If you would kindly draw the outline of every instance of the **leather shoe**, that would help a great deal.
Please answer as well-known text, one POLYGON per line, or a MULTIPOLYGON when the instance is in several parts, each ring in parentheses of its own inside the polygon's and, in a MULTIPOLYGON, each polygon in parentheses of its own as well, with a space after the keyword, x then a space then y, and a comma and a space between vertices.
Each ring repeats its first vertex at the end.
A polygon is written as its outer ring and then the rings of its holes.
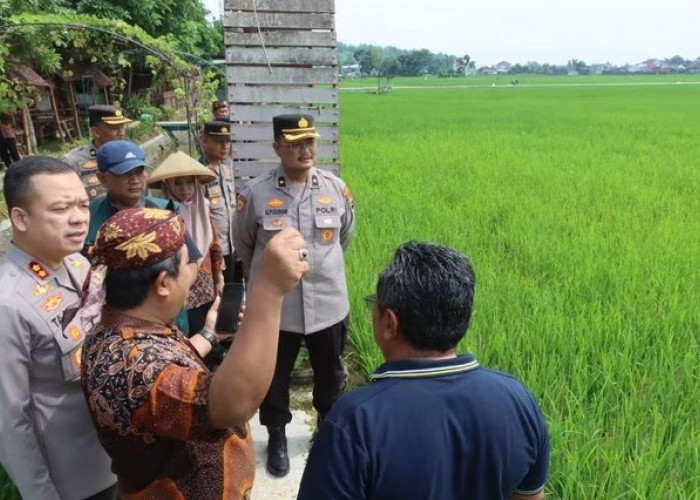
POLYGON ((269 436, 267 450, 267 471, 272 475, 276 477, 283 477, 289 472, 290 466, 287 448, 287 441, 284 427, 269 427, 268 432, 269 436))

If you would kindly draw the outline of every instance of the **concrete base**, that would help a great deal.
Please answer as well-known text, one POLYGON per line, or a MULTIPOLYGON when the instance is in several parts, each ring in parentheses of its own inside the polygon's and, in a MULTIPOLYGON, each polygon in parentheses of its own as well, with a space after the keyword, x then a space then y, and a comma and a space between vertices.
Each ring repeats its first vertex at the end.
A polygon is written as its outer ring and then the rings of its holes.
POLYGON ((310 441, 316 418, 301 410, 294 410, 292 422, 286 426, 286 434, 288 442, 288 450, 290 461, 290 471, 284 478, 277 478, 269 474, 266 469, 267 429, 259 424, 259 420, 257 414, 250 422, 253 439, 256 451, 256 474, 252 494, 252 500, 296 499, 299 486, 310 447, 310 441))

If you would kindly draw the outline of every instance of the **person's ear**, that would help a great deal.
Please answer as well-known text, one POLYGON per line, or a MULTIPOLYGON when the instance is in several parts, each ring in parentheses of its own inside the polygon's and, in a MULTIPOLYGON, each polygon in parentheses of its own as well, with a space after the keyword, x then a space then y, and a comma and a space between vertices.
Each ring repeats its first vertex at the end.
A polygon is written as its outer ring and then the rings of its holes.
POLYGON ((10 217, 13 227, 17 230, 24 233, 27 229, 27 219, 28 213, 23 208, 17 207, 13 207, 10 212, 10 217))
POLYGON ((273 145, 273 148, 277 156, 280 157, 280 149, 281 147, 278 141, 276 140, 275 140, 272 145, 273 145))
POLYGON ((153 288, 157 296, 163 299, 167 299, 170 294, 170 285, 172 277, 165 271, 161 271, 153 283, 153 288))
POLYGON ((106 176, 105 172, 99 172, 98 170, 97 174, 96 174, 99 181, 103 187, 107 188, 106 177, 106 176))
POLYGON ((379 325, 379 333, 385 341, 393 341, 400 335, 400 321, 398 316, 394 310, 386 308, 380 312, 379 325))

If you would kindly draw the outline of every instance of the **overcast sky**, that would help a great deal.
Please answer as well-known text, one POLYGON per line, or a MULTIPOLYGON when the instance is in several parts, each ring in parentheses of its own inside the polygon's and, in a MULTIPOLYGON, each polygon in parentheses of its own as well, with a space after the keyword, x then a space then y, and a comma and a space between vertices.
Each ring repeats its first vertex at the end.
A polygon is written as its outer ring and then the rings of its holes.
MULTIPOLYGON (((700 58, 700 0, 475 0, 335 0, 337 36, 340 42, 355 44, 365 43, 383 46, 391 45, 404 49, 428 49, 432 52, 443 52, 454 55, 469 54, 478 66, 491 65, 503 60, 513 63, 536 61, 541 63, 564 64, 571 59, 580 59, 590 64, 609 61, 614 64, 635 63, 651 58, 664 58, 680 55, 687 59, 700 58)), ((204 0, 214 14, 220 10, 221 0, 204 0)))

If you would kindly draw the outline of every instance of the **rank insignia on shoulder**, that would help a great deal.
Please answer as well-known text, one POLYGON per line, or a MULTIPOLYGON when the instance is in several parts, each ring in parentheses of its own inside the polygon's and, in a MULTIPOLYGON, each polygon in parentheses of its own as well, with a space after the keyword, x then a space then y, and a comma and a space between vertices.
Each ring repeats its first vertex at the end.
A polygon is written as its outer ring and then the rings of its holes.
POLYGON ((312 186, 317 187, 319 186, 319 181, 317 176, 316 175, 312 175, 312 186))
POLYGON ((237 198, 236 208, 238 213, 240 213, 244 211, 246 207, 247 202, 246 198, 242 195, 239 194, 237 198))
POLYGON ((75 259, 71 261, 71 265, 76 269, 82 269, 84 265, 84 262, 81 260, 75 259))
POLYGON ((31 261, 29 264, 29 268, 32 273, 39 278, 44 280, 51 275, 39 262, 35 261, 31 261))
POLYGON ((278 208, 284 205, 284 201, 282 199, 278 198, 274 198, 267 201, 267 205, 270 207, 274 208, 278 208))
POLYGON ((49 296, 44 303, 43 308, 46 312, 51 312, 57 310, 60 306, 62 302, 63 298, 62 294, 59 293, 49 296))
POLYGON ((278 187, 286 187, 286 180, 284 176, 279 176, 277 182, 278 187))
POLYGON ((318 199, 318 201, 322 204, 328 204, 332 203, 333 199, 329 196, 320 196, 318 199))
POLYGON ((90 151, 90 156, 92 157, 96 157, 97 152, 95 148, 91 148, 90 151))

